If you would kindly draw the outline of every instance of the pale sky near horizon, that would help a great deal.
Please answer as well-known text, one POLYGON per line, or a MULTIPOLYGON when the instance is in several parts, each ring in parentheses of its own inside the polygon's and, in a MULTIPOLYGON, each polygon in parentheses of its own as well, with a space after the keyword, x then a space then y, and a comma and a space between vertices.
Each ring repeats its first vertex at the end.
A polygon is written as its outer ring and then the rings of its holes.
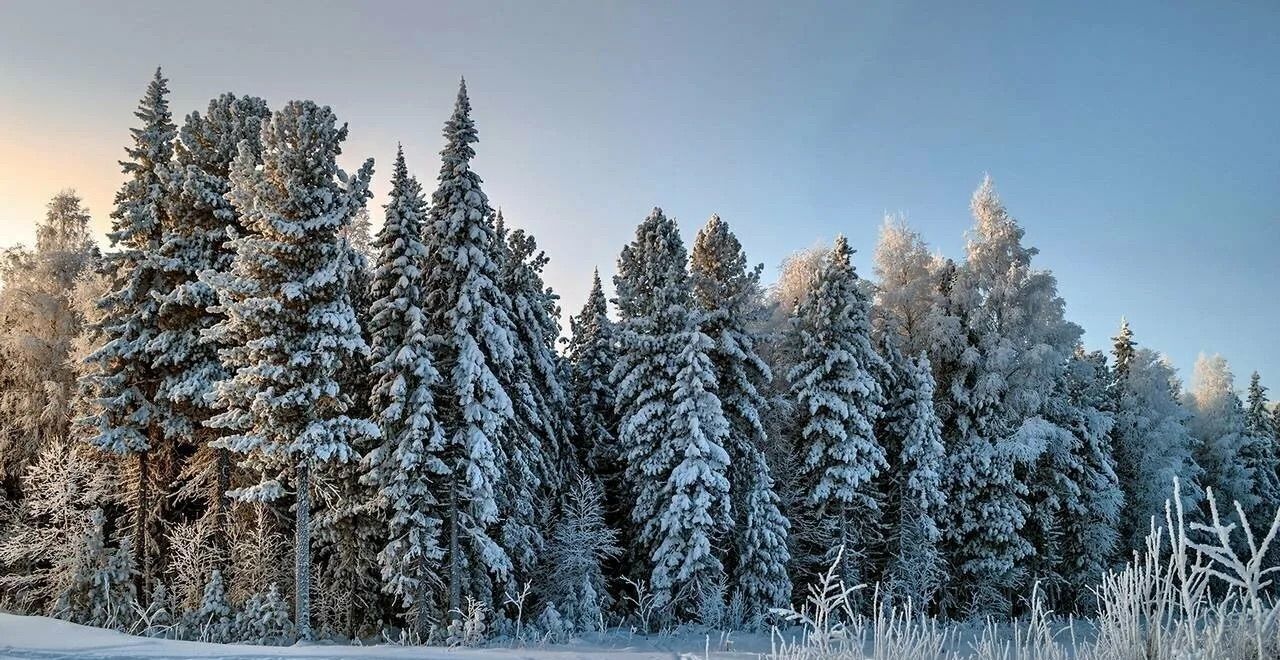
POLYGON ((1040 253, 1034 265, 1054 270, 1071 319, 1085 327, 1088 348, 1106 348, 1121 316, 1128 316, 1140 344, 1168 353, 1187 382, 1197 353, 1222 353, 1231 363, 1239 389, 1256 368, 1280 398, 1280 38, 1280 2, 777 2, 80 2, 0 2, 0 246, 31 241, 47 200, 60 189, 73 186, 85 197, 99 232, 105 231, 135 105, 157 64, 170 79, 172 106, 178 119, 223 91, 262 96, 274 107, 298 97, 329 104, 352 129, 342 161, 351 169, 369 155, 377 160, 375 193, 385 192, 397 141, 403 142, 410 167, 430 190, 459 75, 466 76, 480 136, 475 168, 510 224, 530 229, 551 258, 547 276, 569 314, 581 307, 593 266, 608 280, 617 254, 652 206, 660 206, 680 221, 687 244, 712 212, 728 221, 769 280, 786 254, 846 233, 865 276, 884 213, 903 213, 936 249, 962 259, 970 195, 986 171, 1040 253))

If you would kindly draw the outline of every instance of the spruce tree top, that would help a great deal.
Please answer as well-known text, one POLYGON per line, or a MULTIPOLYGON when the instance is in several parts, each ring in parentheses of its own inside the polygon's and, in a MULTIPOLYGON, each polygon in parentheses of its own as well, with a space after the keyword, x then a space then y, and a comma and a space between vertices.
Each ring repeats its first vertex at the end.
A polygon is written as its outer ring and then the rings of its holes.
MULTIPOLYGON (((121 161, 122 172, 130 177, 115 196, 116 209, 111 213, 113 228, 108 234, 112 244, 126 252, 155 248, 159 241, 162 221, 162 191, 161 178, 173 155, 173 142, 176 132, 166 96, 169 92, 167 81, 158 67, 134 114, 143 124, 139 127, 131 129, 134 145, 125 149, 130 161, 121 161)), ((129 254, 137 260, 141 255, 129 254)))
POLYGON ((1254 371, 1251 375, 1246 401, 1246 429, 1253 436, 1265 438, 1269 438, 1275 435, 1277 430, 1274 426, 1274 420, 1267 410, 1266 405, 1266 396, 1267 388, 1261 384, 1259 372, 1254 371))
POLYGON ((471 108, 464 78, 460 83, 452 116, 446 121, 443 131, 447 146, 441 151, 442 165, 438 179, 440 184, 432 199, 436 212, 450 211, 456 214, 464 213, 466 217, 442 218, 447 222, 455 223, 467 221, 476 222, 487 222, 491 214, 487 198, 480 187, 481 179, 470 167, 470 162, 476 155, 472 144, 479 141, 474 122, 470 116, 471 108))
POLYGON ((607 301, 603 292, 598 269, 593 269, 592 284, 586 301, 579 315, 570 319, 572 333, 574 337, 595 338, 608 329, 607 301))
POLYGON ((636 230, 635 240, 623 249, 618 261, 618 273, 615 277, 616 303, 624 321, 646 319, 662 323, 661 319, 676 320, 678 326, 683 326, 685 313, 692 301, 689 290, 686 267, 688 257, 676 223, 665 216, 661 208, 655 207, 636 230))
POLYGON ((427 217, 427 209, 421 186, 408 172, 402 147, 398 147, 392 175, 391 188, 385 208, 385 221, 372 246, 377 254, 371 288, 372 308, 369 332, 372 336, 371 360, 376 363, 389 357, 399 346, 408 327, 421 323, 422 283, 424 275, 422 268, 426 253, 422 240, 423 226, 427 217))
POLYGON ((1115 370, 1118 377, 1122 378, 1128 375, 1137 344, 1133 339, 1133 334, 1126 318, 1122 318, 1120 330, 1116 336, 1112 338, 1113 342, 1113 354, 1115 358, 1115 370))
POLYGON ((693 294, 695 299, 704 310, 719 310, 734 318, 747 314, 760 291, 759 282, 762 265, 749 268, 744 248, 726 223, 717 215, 713 215, 697 235, 692 250, 690 268, 693 274, 693 294))

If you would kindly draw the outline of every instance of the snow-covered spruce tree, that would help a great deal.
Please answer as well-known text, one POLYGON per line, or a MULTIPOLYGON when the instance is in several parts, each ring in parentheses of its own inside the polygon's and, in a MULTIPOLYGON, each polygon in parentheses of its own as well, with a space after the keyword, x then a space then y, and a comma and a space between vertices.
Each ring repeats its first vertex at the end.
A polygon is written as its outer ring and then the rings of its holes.
POLYGON ((149 637, 172 638, 174 621, 172 607, 170 603, 168 592, 163 581, 157 581, 148 599, 147 605, 141 616, 141 622, 146 624, 139 634, 149 637))
POLYGON ((352 357, 367 350, 346 293, 349 277, 347 246, 338 233, 367 198, 373 162, 368 160, 355 176, 347 176, 335 163, 348 128, 337 126, 333 112, 310 101, 292 101, 272 117, 262 130, 262 166, 249 150, 242 150, 232 169, 230 197, 248 231, 231 242, 236 254, 231 270, 209 279, 220 297, 217 312, 226 315, 213 331, 242 339, 242 344, 222 347, 219 354, 230 375, 214 387, 215 404, 225 409, 208 423, 229 433, 214 444, 245 456, 245 463, 264 474, 262 483, 232 492, 232 496, 251 501, 271 501, 285 494, 281 479, 291 471, 296 502, 295 587, 296 620, 300 637, 310 638, 311 543, 310 478, 312 467, 320 462, 352 460, 351 443, 378 433, 376 426, 346 414, 353 401, 339 386, 339 371, 352 357))
POLYGON ((1280 507, 1280 445, 1277 441, 1275 424, 1266 408, 1266 388, 1261 384, 1260 375, 1255 371, 1251 376, 1246 401, 1244 426, 1247 439, 1244 453, 1246 461, 1254 466, 1255 490, 1260 499, 1255 515, 1255 520, 1260 526, 1266 524, 1263 519, 1280 507))
POLYGON ((574 444, 579 463, 590 474, 601 480, 604 487, 607 509, 613 503, 610 494, 617 492, 620 469, 617 447, 617 419, 614 409, 615 394, 609 376, 617 357, 614 323, 608 318, 607 301, 603 292, 599 272, 595 268, 587 300, 578 315, 570 317, 570 337, 566 346, 574 424, 574 444))
POLYGON ((701 331, 686 268, 688 257, 675 223, 656 208, 636 229, 635 239, 622 250, 614 280, 621 319, 621 355, 612 373, 620 422, 619 443, 626 465, 626 478, 634 503, 631 510, 641 563, 647 564, 656 607, 668 614, 691 614, 697 594, 724 579, 722 559, 715 546, 732 524, 728 479, 729 457, 724 448, 730 428, 715 392, 715 374, 710 355, 715 343, 701 331))
POLYGON ((743 602, 746 615, 752 620, 774 608, 784 607, 790 602, 791 584, 786 568, 790 558, 787 546, 789 524, 779 509, 779 501, 764 451, 768 440, 761 416, 767 404, 761 389, 773 376, 757 350, 758 339, 747 324, 763 313, 759 280, 761 267, 749 268, 741 244, 725 222, 714 215, 696 236, 690 259, 690 269, 694 300, 703 312, 701 330, 713 340, 711 358, 716 374, 716 392, 731 430, 724 446, 730 457, 729 483, 735 520, 731 550, 726 563, 733 587, 743 602))
POLYGON ((941 427, 933 403, 935 385, 930 364, 923 353, 918 358, 905 357, 897 347, 899 333, 887 332, 882 353, 891 371, 884 383, 885 403, 880 429, 889 467, 880 483, 886 484, 884 519, 886 567, 884 576, 886 595, 897 603, 910 602, 916 608, 927 608, 945 580, 945 563, 939 546, 941 537, 940 521, 945 512, 946 497, 942 487, 942 478, 946 463, 945 451, 941 441, 941 427))
POLYGON ((234 638, 237 642, 270 645, 282 645, 290 643, 294 635, 293 624, 290 618, 289 609, 276 584, 272 583, 267 591, 255 593, 246 600, 243 606, 236 614, 233 622, 234 638))
POLYGON ((801 349, 801 358, 789 374, 799 436, 796 441, 807 475, 807 502, 833 531, 834 546, 827 548, 830 561, 842 547, 839 576, 848 585, 857 585, 869 577, 864 559, 881 519, 881 501, 871 487, 873 481, 887 466, 884 449, 875 435, 875 426, 886 400, 881 385, 888 367, 872 346, 868 303, 851 260, 852 251, 844 237, 839 235, 825 264, 811 283, 808 296, 795 308, 792 330, 801 349))
POLYGON ((422 306, 426 293, 424 288, 426 251, 422 233, 428 220, 426 203, 419 183, 409 175, 401 149, 396 157, 384 224, 372 244, 376 251, 371 295, 373 302, 370 313, 372 395, 370 406, 383 434, 379 445, 364 457, 364 481, 377 490, 380 506, 385 508, 387 542, 378 555, 384 588, 406 612, 413 612, 412 622, 420 639, 428 638, 431 592, 438 582, 439 562, 444 555, 441 543, 442 510, 437 497, 448 469, 441 459, 445 439, 435 409, 433 391, 442 379, 433 362, 422 306))
POLYGON ((600 486, 587 475, 579 474, 571 482, 556 522, 549 536, 545 565, 547 570, 541 595, 545 602, 555 606, 557 612, 578 631, 599 630, 605 612, 613 603, 607 588, 603 566, 605 562, 621 553, 617 532, 605 521, 604 494, 600 486))
POLYGON ((138 603, 134 580, 136 571, 130 545, 132 537, 124 537, 117 548, 110 548, 106 542, 106 519, 101 509, 96 509, 91 512, 76 559, 76 579, 70 591, 60 596, 57 616, 83 624, 120 630, 134 621, 134 609, 138 603))
POLYGON ((1117 559, 1126 562, 1134 552, 1142 550, 1153 519, 1163 521, 1165 503, 1172 492, 1174 479, 1181 479, 1184 505, 1191 510, 1202 494, 1199 485, 1201 470, 1193 458, 1195 442, 1187 427, 1191 414, 1179 401, 1180 386, 1173 368, 1162 355, 1145 348, 1135 348, 1131 338, 1117 344, 1112 395, 1116 408, 1112 439, 1117 478, 1123 494, 1123 506, 1120 513, 1117 559))
POLYGON ((506 427, 502 444, 508 460, 502 507, 508 512, 502 525, 502 542, 513 562, 515 583, 522 584, 534 577, 535 566, 545 545, 541 512, 552 508, 551 499, 563 492, 564 479, 576 468, 568 442, 571 432, 568 400, 562 380, 560 359, 553 345, 560 334, 558 296, 543 284, 542 273, 548 259, 537 247, 534 238, 522 230, 507 230, 500 211, 495 215, 495 232, 502 245, 499 284, 510 303, 509 316, 513 322, 515 358, 503 378, 505 388, 512 397, 514 418, 506 427))
POLYGON ((207 447, 217 431, 202 424, 213 414, 210 393, 215 382, 227 377, 218 355, 219 343, 204 336, 223 316, 212 309, 217 303, 216 293, 200 273, 229 271, 234 257, 229 238, 246 232, 226 194, 230 189, 230 170, 242 146, 259 162, 261 125, 271 113, 261 98, 225 93, 209 101, 205 115, 195 111, 187 116, 178 135, 168 185, 165 230, 154 260, 161 281, 156 291, 158 333, 150 345, 157 355, 155 365, 160 379, 155 397, 166 405, 165 425, 169 434, 185 445, 184 453, 195 452, 182 466, 176 497, 180 500, 203 503, 205 515, 215 515, 219 542, 225 549, 228 506, 227 492, 231 486, 232 465, 228 450, 207 447))
MULTIPOLYGON (((630 547, 630 498, 626 493, 625 464, 618 442, 618 419, 615 409, 615 391, 610 376, 618 355, 616 324, 608 318, 608 309, 598 270, 594 269, 588 297, 578 315, 569 317, 570 333, 565 352, 574 432, 573 443, 580 469, 600 484, 605 524, 617 533, 620 547, 630 547)), ((624 553, 619 552, 606 560, 606 573, 612 582, 626 575, 624 553)))
POLYGON ((20 246, 0 253, 0 357, 4 364, 5 381, 0 388, 0 467, 0 497, 18 495, 21 475, 46 445, 68 435, 77 374, 71 359, 74 341, 84 321, 72 297, 78 277, 95 269, 99 253, 87 229, 90 217, 79 196, 72 190, 63 190, 48 203, 45 219, 36 223, 36 243, 33 251, 20 246))
POLYGON ((946 539, 953 577, 947 598, 951 606, 972 615, 1008 615, 1013 591, 1025 574, 1020 562, 1036 551, 1023 529, 1029 510, 1029 473, 1055 429, 1043 423, 1043 410, 1082 331, 1063 319, 1064 308, 1052 273, 1032 269, 1031 260, 1039 250, 1022 245, 1024 232, 997 197, 989 176, 976 191, 971 204, 975 225, 967 240, 965 262, 943 286, 948 295, 940 307, 944 321, 953 317, 959 324, 940 323, 940 336, 935 338, 943 435, 950 459, 946 489, 950 494, 946 539))
POLYGON ((185 613, 181 624, 181 632, 184 639, 217 643, 228 643, 233 641, 234 625, 231 606, 228 600, 222 575, 219 570, 213 570, 205 586, 198 608, 185 613))
POLYGON ((1085 353, 1078 347, 1060 378, 1059 385, 1047 404, 1043 417, 1047 425, 1044 431, 1045 447, 1032 482, 1032 509, 1027 532, 1037 545, 1037 554, 1029 560, 1031 577, 1048 593, 1057 610, 1095 612, 1091 589, 1101 581, 1114 556, 1122 497, 1115 470, 1110 433, 1114 424, 1112 400, 1108 392, 1109 371, 1102 353, 1085 353))
POLYGON ((503 514, 499 507, 507 466, 501 438, 514 417, 511 394, 506 391, 503 378, 515 357, 515 340, 507 297, 499 287, 501 248, 490 220, 492 213, 477 174, 469 167, 478 139, 464 82, 460 86, 454 110, 444 128, 445 146, 425 241, 427 249, 426 328, 435 343, 436 366, 442 377, 433 394, 446 443, 440 457, 447 469, 439 499, 442 504, 446 554, 442 566, 448 582, 448 610, 451 617, 460 616, 467 595, 491 607, 495 602, 492 580, 507 581, 512 571, 511 557, 493 535, 503 514))
POLYGON ((1255 437, 1270 438, 1274 439, 1276 435, 1275 420, 1267 408, 1267 399, 1266 395, 1268 388, 1261 384, 1261 378, 1258 372, 1254 371, 1251 375, 1246 398, 1245 418, 1246 432, 1255 437))
POLYGON ((1122 317, 1121 326, 1116 336, 1111 338, 1113 342, 1112 354, 1114 361, 1113 370, 1117 383, 1128 377, 1134 360, 1137 344, 1127 319, 1122 317))
MULTIPOLYGON (((315 498, 313 518, 313 540, 317 574, 321 585, 315 595, 317 620, 329 631, 351 638, 376 633, 375 626, 383 618, 378 595, 381 589, 378 555, 385 543, 385 523, 377 514, 376 493, 372 487, 361 482, 362 470, 357 462, 333 462, 320 465, 313 475, 319 497, 315 498)), ((344 290, 367 344, 371 338, 368 332, 372 272, 365 256, 371 245, 367 212, 363 207, 339 233, 346 253, 347 285, 344 290)), ((367 356, 357 353, 345 357, 337 378, 340 389, 352 398, 348 416, 361 419, 371 419, 369 404, 372 387, 367 356)), ((351 445, 356 455, 365 455, 374 448, 369 438, 354 438, 351 445)))
POLYGON ((120 455, 136 457, 137 467, 131 504, 133 546, 139 571, 139 593, 149 593, 154 551, 152 480, 149 459, 151 452, 170 449, 167 407, 156 398, 160 374, 155 365, 158 355, 152 345, 161 330, 158 325, 162 275, 157 259, 165 228, 169 225, 167 191, 176 129, 169 110, 167 81, 158 68, 135 113, 142 126, 132 129, 133 145, 125 149, 130 159, 121 163, 127 179, 116 195, 109 238, 113 249, 105 255, 105 267, 111 278, 113 289, 100 303, 104 313, 99 328, 105 343, 88 358, 96 367, 87 377, 101 409, 97 416, 83 418, 84 425, 97 428, 87 439, 93 445, 120 455))

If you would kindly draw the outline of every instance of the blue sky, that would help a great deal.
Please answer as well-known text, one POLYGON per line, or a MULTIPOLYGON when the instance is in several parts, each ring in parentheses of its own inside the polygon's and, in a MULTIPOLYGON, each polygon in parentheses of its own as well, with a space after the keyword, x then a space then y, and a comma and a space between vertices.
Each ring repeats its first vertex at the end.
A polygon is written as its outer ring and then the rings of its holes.
POLYGON ((510 223, 531 229, 552 258, 547 277, 573 312, 583 301, 592 266, 610 275, 617 253, 649 209, 658 204, 681 221, 687 241, 713 211, 728 221, 769 277, 786 253, 846 233, 866 274, 883 213, 901 213, 947 256, 961 256, 970 194, 986 171, 1041 253, 1036 264, 1056 272, 1071 318, 1085 327, 1087 346, 1104 348, 1123 314, 1129 317, 1140 343, 1169 353, 1187 379, 1197 352, 1220 352, 1231 361, 1239 387, 1254 368, 1280 392, 1280 257, 1280 2, 1248 2, 687 3, 675 2, 10 3, 0 26, 0 245, 28 240, 49 196, 68 185, 84 193, 99 228, 104 229, 134 106, 156 64, 171 78, 173 108, 182 115, 223 91, 261 95, 275 106, 297 97, 328 103, 352 127, 344 162, 378 159, 377 192, 384 191, 397 140, 404 143, 410 167, 429 182, 438 168, 439 133, 461 74, 467 77, 481 138, 476 168, 510 223))

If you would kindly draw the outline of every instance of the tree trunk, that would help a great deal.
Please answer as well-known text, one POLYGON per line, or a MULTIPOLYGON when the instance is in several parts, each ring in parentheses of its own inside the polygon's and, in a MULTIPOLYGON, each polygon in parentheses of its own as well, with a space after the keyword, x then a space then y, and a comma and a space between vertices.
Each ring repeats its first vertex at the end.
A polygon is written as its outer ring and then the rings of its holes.
POLYGON ((230 487, 230 480, 231 462, 229 450, 225 449, 215 449, 217 478, 215 497, 217 536, 224 552, 224 556, 229 557, 231 548, 230 535, 229 500, 227 493, 230 487))
POLYGON ((420 554, 418 561, 419 565, 419 572, 415 597, 415 602, 417 613, 414 628, 418 638, 415 643, 421 644, 425 643, 430 633, 428 622, 427 604, 429 596, 429 586, 427 578, 430 570, 428 560, 424 555, 420 554))
POLYGON ((138 479, 135 496, 135 516, 133 536, 134 565, 138 572, 135 577, 135 585, 139 602, 145 605, 149 597, 150 561, 150 554, 147 549, 147 522, 149 503, 150 469, 149 451, 141 451, 137 453, 138 469, 138 479))
POLYGON ((451 620, 461 619, 461 598, 462 564, 459 554, 459 505, 457 493, 456 477, 454 477, 455 483, 451 483, 450 494, 450 530, 449 551, 450 565, 449 588, 449 616, 451 620))
POLYGON ((296 492, 295 559, 295 602, 296 606, 295 621, 299 638, 303 640, 310 640, 312 636, 310 621, 310 584, 311 580, 310 541, 310 532, 309 469, 308 460, 303 458, 297 466, 296 492))

